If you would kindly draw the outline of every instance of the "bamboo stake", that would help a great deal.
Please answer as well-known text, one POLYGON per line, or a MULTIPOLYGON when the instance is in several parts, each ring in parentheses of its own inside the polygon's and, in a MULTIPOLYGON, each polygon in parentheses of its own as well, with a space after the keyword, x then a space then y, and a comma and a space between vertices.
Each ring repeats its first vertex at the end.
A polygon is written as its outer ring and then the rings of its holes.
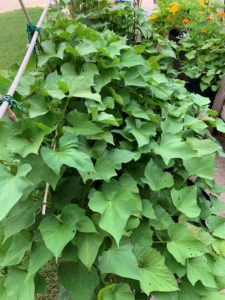
MULTIPOLYGON (((23 11, 28 24, 31 24, 32 22, 32 21, 26 8, 23 2, 23 0, 18 0, 23 11)), ((38 37, 37 41, 39 49, 42 49, 41 44, 39 39, 38 37)))
MULTIPOLYGON (((22 63, 12 84, 8 91, 7 95, 13 97, 18 85, 25 70, 32 54, 39 35, 39 31, 35 31, 35 32, 32 39, 28 49, 26 53, 22 63)), ((0 108, 0 120, 1 120, 6 112, 7 110, 7 114, 10 119, 10 120, 15 121, 17 120, 15 115, 13 111, 8 107, 10 103, 4 101, 0 108)), ((44 9, 37 25, 38 28, 41 28, 44 20, 46 16, 52 0, 47 0, 46 2, 46 6, 44 9)))
MULTIPOLYGON (((50 188, 50 184, 48 183, 46 183, 45 188, 44 196, 42 204, 42 215, 45 215, 46 214, 47 204, 48 196, 50 188)), ((53 144, 53 151, 57 150, 56 149, 56 141, 54 141, 53 144)), ((57 136, 57 131, 56 133, 55 140, 57 136)))
POLYGON ((46 189, 45 187, 44 197, 42 205, 42 215, 45 215, 46 214, 47 202, 48 195, 50 187, 49 183, 46 183, 46 189))
POLYGON ((26 9, 24 4, 22 0, 18 0, 23 11, 27 21, 27 23, 32 23, 32 22, 27 10, 26 9))

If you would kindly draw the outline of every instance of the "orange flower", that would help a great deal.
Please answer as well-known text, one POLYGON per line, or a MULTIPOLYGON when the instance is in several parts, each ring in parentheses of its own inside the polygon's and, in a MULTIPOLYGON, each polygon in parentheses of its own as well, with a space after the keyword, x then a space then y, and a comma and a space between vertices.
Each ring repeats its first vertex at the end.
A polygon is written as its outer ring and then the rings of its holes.
POLYGON ((203 28, 202 31, 203 33, 207 33, 209 31, 205 28, 203 28))
POLYGON ((219 15, 220 17, 224 18, 225 16, 225 12, 220 12, 219 15))
POLYGON ((184 18, 182 21, 183 24, 188 24, 190 21, 190 19, 188 18, 184 18))
POLYGON ((206 7, 206 5, 204 1, 205 0, 197 0, 202 7, 206 7))
POLYGON ((158 15, 151 15, 150 18, 151 20, 155 20, 158 19, 158 15))
POLYGON ((173 2, 172 4, 171 2, 171 6, 172 7, 168 8, 169 12, 175 13, 178 12, 179 8, 179 4, 177 2, 173 2))

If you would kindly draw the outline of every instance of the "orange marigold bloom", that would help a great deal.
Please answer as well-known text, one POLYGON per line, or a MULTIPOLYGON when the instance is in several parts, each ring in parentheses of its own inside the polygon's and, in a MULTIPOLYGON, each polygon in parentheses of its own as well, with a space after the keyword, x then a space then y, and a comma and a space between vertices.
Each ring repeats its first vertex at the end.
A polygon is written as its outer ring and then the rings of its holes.
POLYGON ((172 4, 171 2, 171 6, 172 7, 168 8, 169 12, 175 13, 178 12, 179 8, 179 4, 177 2, 173 2, 172 4))
POLYGON ((220 17, 224 18, 225 16, 225 12, 220 12, 219 15, 220 17))
POLYGON ((150 18, 151 20, 155 20, 158 19, 158 15, 151 15, 150 18))
POLYGON ((204 1, 205 0, 197 0, 202 7, 206 7, 206 5, 204 1))
POLYGON ((183 24, 188 24, 190 21, 190 19, 188 18, 184 18, 182 21, 183 24))
POLYGON ((202 31, 203 33, 207 33, 209 31, 205 28, 203 28, 202 31))

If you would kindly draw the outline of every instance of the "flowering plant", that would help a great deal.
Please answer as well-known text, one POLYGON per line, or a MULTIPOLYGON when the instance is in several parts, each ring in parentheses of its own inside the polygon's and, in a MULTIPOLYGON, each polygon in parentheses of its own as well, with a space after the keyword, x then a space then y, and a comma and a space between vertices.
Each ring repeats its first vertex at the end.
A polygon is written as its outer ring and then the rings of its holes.
POLYGON ((160 32, 165 35, 173 28, 179 29, 181 31, 186 32, 190 35, 200 38, 203 33, 203 37, 216 36, 221 29, 224 24, 225 18, 225 13, 221 11, 222 7, 220 3, 216 1, 204 0, 192 0, 194 1, 177 0, 175 3, 171 0, 158 0, 157 2, 158 6, 150 17, 150 22, 154 23, 154 27, 160 32))
POLYGON ((175 34, 179 36, 174 40, 179 42, 176 49, 176 55, 179 61, 179 67, 188 82, 195 81, 196 88, 195 92, 202 92, 207 91, 205 95, 210 96, 213 101, 216 91, 225 73, 224 56, 224 46, 225 34, 224 30, 225 20, 225 12, 223 12, 221 3, 217 1, 203 0, 195 0, 191 1, 179 0, 175 2, 171 0, 158 0, 158 6, 150 17, 150 21, 155 35, 160 33, 162 36, 172 38, 173 29, 176 29, 175 34))

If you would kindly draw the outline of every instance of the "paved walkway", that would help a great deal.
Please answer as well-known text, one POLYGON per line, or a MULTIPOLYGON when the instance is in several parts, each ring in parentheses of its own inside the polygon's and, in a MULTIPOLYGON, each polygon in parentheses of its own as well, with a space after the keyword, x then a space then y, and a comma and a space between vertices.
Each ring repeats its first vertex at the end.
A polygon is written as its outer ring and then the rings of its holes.
MULTIPOLYGON (((12 11, 18 9, 20 9, 20 5, 18 0, 0 0, 0 13, 3 12, 12 11)), ((46 2, 46 0, 23 0, 26 7, 31 7, 44 6, 46 2)), ((143 0, 142 3, 143 8, 147 9, 148 10, 152 9, 154 5, 153 2, 155 1, 151 0, 143 0)))
MULTIPOLYGON (((10 11, 16 10, 21 8, 18 0, 0 0, 0 13, 10 11)), ((31 7, 44 6, 46 2, 46 0, 24 0, 24 3, 26 7, 31 7)))

